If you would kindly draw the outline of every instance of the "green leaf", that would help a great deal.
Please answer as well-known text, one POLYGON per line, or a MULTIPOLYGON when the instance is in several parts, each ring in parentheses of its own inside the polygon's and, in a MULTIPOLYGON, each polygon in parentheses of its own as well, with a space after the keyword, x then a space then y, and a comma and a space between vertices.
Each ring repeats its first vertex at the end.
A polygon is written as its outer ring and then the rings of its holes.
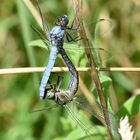
POLYGON ((69 134, 65 139, 66 140, 73 140, 82 139, 87 140, 91 138, 94 138, 92 139, 96 138, 96 140, 102 140, 104 137, 105 140, 109 139, 107 137, 106 129, 104 127, 100 126, 95 125, 97 126, 96 127, 92 127, 89 131, 90 132, 86 132, 89 134, 85 134, 87 133, 82 130, 83 129, 78 128, 74 130, 70 133, 69 134))
POLYGON ((121 73, 117 72, 116 72, 112 74, 114 81, 115 81, 121 86, 125 89, 131 92, 131 91, 135 89, 135 84, 131 81, 133 80, 131 80, 127 77, 121 73))
MULTIPOLYGON (((85 55, 85 51, 83 47, 79 47, 79 49, 76 43, 64 43, 64 48, 67 54, 70 58, 72 62, 76 65, 79 64, 79 60, 81 65, 82 63, 82 66, 86 66, 87 62, 86 56, 85 55)), ((29 47, 38 47, 42 48, 46 50, 49 50, 51 47, 50 42, 47 40, 44 41, 48 44, 48 46, 40 39, 37 40, 34 40, 29 43, 28 44, 29 47)))
MULTIPOLYGON (((36 40, 34 40, 29 43, 28 42, 28 46, 34 47, 32 46, 38 46, 46 49, 47 47, 45 43, 40 39, 36 40)), ((84 51, 83 47, 82 49, 77 47, 77 45, 75 42, 74 44, 70 43, 64 43, 64 47, 67 51, 67 49, 70 50, 74 52, 73 50, 77 50, 84 51)), ((45 41, 50 47, 50 42, 48 40, 43 40, 45 41)))
POLYGON ((140 95, 135 95, 137 96, 133 96, 123 104, 116 114, 117 116, 121 117, 127 115, 131 116, 136 115, 140 113, 140 95))
POLYGON ((99 77, 100 77, 101 84, 102 83, 104 88, 108 90, 108 89, 112 82, 112 79, 108 76, 102 73, 101 72, 99 77))
MULTIPOLYGON (((44 42, 40 39, 36 40, 34 40, 28 43, 28 46, 31 47, 35 47, 35 46, 43 48, 47 50, 48 50, 48 48, 44 42)), ((49 44, 49 41, 45 40, 47 44, 48 42, 49 44)))

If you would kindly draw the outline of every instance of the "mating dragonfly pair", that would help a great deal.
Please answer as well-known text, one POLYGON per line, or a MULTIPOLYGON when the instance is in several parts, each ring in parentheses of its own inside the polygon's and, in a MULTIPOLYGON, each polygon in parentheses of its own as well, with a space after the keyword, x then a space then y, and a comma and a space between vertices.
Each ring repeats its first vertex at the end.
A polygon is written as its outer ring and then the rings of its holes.
POLYGON ((49 40, 51 45, 51 49, 49 59, 49 61, 42 78, 39 90, 40 94, 40 99, 44 99, 47 98, 47 99, 55 101, 57 104, 61 105, 65 105, 73 100, 75 96, 74 96, 78 89, 79 82, 78 73, 74 65, 69 58, 64 48, 63 49, 64 39, 65 36, 68 41, 69 42, 79 40, 79 39, 77 36, 76 38, 72 38, 68 32, 66 30, 72 29, 72 27, 70 28, 67 26, 69 21, 67 16, 66 15, 58 17, 57 20, 55 27, 50 31, 48 29, 47 25, 45 24, 45 20, 43 16, 40 8, 38 3, 38 6, 40 14, 42 20, 43 28, 45 34, 45 38, 44 36, 41 36, 41 37, 44 41, 46 44, 45 40, 49 40), (71 78, 69 82, 69 86, 67 90, 62 90, 60 87, 61 83, 60 78, 59 76, 58 79, 56 86, 51 85, 50 81, 49 80, 51 73, 52 69, 54 66, 58 54, 60 54, 62 57, 65 63, 68 68, 71 75, 71 78), (51 86, 48 88, 46 88, 48 84, 49 85, 51 86), (48 35, 48 39, 47 37, 48 35))
MULTIPOLYGON (((78 88, 79 81, 78 77, 78 73, 74 65, 68 56, 64 48, 63 49, 64 40, 65 36, 68 42, 70 42, 74 41, 74 42, 79 40, 83 38, 74 37, 73 39, 71 36, 66 30, 72 30, 72 27, 69 27, 67 26, 69 21, 67 16, 65 15, 57 18, 57 21, 55 26, 51 31, 46 33, 46 36, 49 36, 49 42, 50 42, 51 46, 51 49, 48 64, 41 81, 40 88, 39 87, 40 93, 40 99, 46 99, 44 98, 53 99, 59 104, 65 104, 70 101, 71 101, 78 88), (46 89, 46 85, 48 85, 50 76, 52 69, 54 66, 58 54, 60 54, 69 70, 71 75, 70 83, 69 84, 69 88, 65 91, 64 91, 59 88, 61 86, 59 86, 56 88, 55 89, 51 87, 46 89), (51 93, 53 89, 55 93, 51 93), (62 99, 62 95, 63 97, 68 99, 62 99)), ((43 16, 41 16, 44 30, 44 32, 49 31, 46 24, 45 24, 43 16), (48 29, 45 29, 46 28, 48 29)), ((42 37, 43 39, 44 43, 46 43, 46 41, 44 41, 45 40, 48 40, 47 38, 42 37)), ((40 8, 39 7, 40 13, 42 15, 40 8)))
MULTIPOLYGON (((72 38, 66 30, 66 29, 70 29, 67 25, 69 21, 67 16, 66 15, 58 17, 56 24, 56 26, 48 33, 49 35, 49 40, 51 43, 51 50, 48 64, 47 68, 46 68, 42 79, 41 82, 39 90, 40 92, 40 99, 45 99, 45 98, 54 100, 57 103, 63 105, 71 101, 72 101, 73 98, 75 93, 77 92, 79 81, 78 77, 78 73, 75 67, 71 61, 63 48, 64 39, 65 35, 68 41, 72 41, 76 40, 72 38), (61 54, 62 57, 69 70, 71 74, 71 77, 68 89, 65 91, 64 91, 58 86, 54 88, 51 85, 51 88, 46 89, 46 85, 48 85, 49 81, 49 79, 52 69, 54 66, 58 53, 61 54)), ((46 27, 43 16, 42 15, 41 10, 39 7, 40 14, 41 14, 44 31, 46 32, 46 27)), ((59 81, 57 82, 59 83, 59 81)), ((59 85, 61 84, 57 84, 59 85)))
MULTIPOLYGON (((78 77, 78 73, 73 63, 72 63, 65 50, 63 47, 64 41, 65 36, 68 42, 70 42, 74 41, 74 42, 79 40, 83 38, 74 37, 73 39, 71 36, 66 30, 73 30, 72 27, 69 27, 67 26, 69 21, 67 16, 66 15, 58 17, 57 20, 56 24, 55 22, 55 26, 50 32, 48 28, 49 27, 45 24, 45 20, 43 16, 40 8, 38 4, 38 9, 39 9, 42 21, 44 33, 45 33, 45 37, 41 35, 40 35, 46 45, 46 40, 49 40, 51 47, 50 47, 51 49, 48 64, 41 81, 40 88, 39 87, 40 95, 40 99, 45 99, 45 98, 49 99, 53 99, 59 104, 65 104, 70 101, 71 101, 75 94, 78 88, 79 81, 78 77), (59 88, 61 86, 59 86, 56 88, 55 89, 51 87, 46 89, 46 87, 48 84, 52 69, 54 66, 58 54, 60 54, 69 70, 71 75, 70 83, 69 84, 69 88, 65 91, 64 91, 59 88), (66 96, 63 98, 67 98, 66 102, 61 96, 66 96), (52 90, 54 90, 54 93, 52 93, 52 90)), ((38 32, 36 29, 35 30, 38 32)))

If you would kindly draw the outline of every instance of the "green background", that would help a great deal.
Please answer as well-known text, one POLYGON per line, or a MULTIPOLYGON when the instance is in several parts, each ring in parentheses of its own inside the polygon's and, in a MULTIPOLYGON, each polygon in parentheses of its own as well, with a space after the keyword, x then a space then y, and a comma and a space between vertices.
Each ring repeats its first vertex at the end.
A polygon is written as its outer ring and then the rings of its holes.
MULTIPOLYGON (((44 111, 32 112, 34 110, 42 108, 45 106, 49 107, 53 106, 53 102, 46 100, 42 102, 39 98, 39 93, 38 89, 42 74, 42 73, 25 74, 14 74, 0 75, 0 139, 3 140, 53 140, 65 140, 84 139, 85 135, 84 131, 79 127, 65 110, 65 108, 61 106, 44 111)), ((83 18, 85 22, 85 26, 90 28, 89 32, 90 32, 93 38, 92 42, 96 41, 95 46, 96 47, 104 48, 108 52, 101 52, 102 62, 102 66, 115 67, 140 67, 140 45, 139 41, 140 35, 140 2, 137 0, 118 0, 114 1, 108 0, 83 0, 83 18), (112 20, 112 25, 107 20, 101 22, 97 28, 99 30, 95 40, 94 38, 95 26, 95 22, 102 18, 112 20)), ((49 51, 36 45, 41 46, 39 41, 33 45, 33 40, 40 39, 32 29, 30 25, 34 25, 38 30, 39 28, 33 16, 22 0, 1 0, 0 5, 0 68, 31 67, 47 66, 49 51)), ((138 133, 140 129, 139 118, 140 106, 139 101, 140 103, 140 72, 105 72, 106 76, 101 76, 101 81, 107 97, 111 97, 111 101, 114 113, 116 113, 118 120, 123 116, 129 115, 130 121, 137 136, 137 139, 140 139, 140 134, 138 133)), ((71 24, 74 17, 73 6, 72 2, 69 0, 40 0, 39 2, 50 29, 53 27, 57 16, 67 14, 69 18, 71 24)), ((94 133, 93 135, 94 139, 108 139, 105 129, 97 123, 98 122, 85 112, 72 106, 76 112, 75 114, 79 117, 80 121, 86 123, 87 131, 91 130, 92 125, 94 133)), ((78 48, 75 48, 76 45, 71 43, 66 43, 65 45, 68 49, 68 46, 73 47, 70 52, 68 51, 70 57, 73 63, 77 66, 84 67, 89 66, 86 57, 82 54, 78 52, 78 48)), ((80 72, 80 75, 85 85, 91 93, 94 93, 94 85, 89 71, 87 72, 80 72)), ((51 77, 51 81, 55 82, 58 74, 64 77, 62 85, 62 88, 66 88, 69 81, 69 73, 61 72, 51 77)), ((65 66, 60 56, 54 66, 60 67, 65 66)), ((84 98, 84 95, 82 89, 79 84, 78 95, 84 98)), ((31 1, 35 7, 35 1, 31 1)))

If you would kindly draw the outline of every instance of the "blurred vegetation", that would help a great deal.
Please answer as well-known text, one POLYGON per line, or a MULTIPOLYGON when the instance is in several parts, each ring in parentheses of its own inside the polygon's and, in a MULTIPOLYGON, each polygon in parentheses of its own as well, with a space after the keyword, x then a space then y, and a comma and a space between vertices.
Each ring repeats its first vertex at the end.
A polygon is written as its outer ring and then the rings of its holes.
MULTIPOLYGON (((26 74, 0 75, 0 119, 0 139, 3 140, 33 140, 37 139, 42 140, 61 140, 65 139, 68 140, 81 139, 85 137, 83 130, 70 118, 63 107, 53 108, 46 111, 42 111, 31 113, 32 110, 50 106, 54 103, 47 100, 43 101, 39 100, 38 89, 41 77, 41 73, 36 73, 34 74, 26 74)), ((140 67, 140 45, 139 41, 140 33, 140 2, 137 0, 130 0, 124 1, 118 0, 114 1, 102 0, 83 0, 83 17, 87 24, 88 23, 95 21, 101 18, 112 20, 113 26, 106 22, 102 23, 99 28, 100 32, 97 43, 99 47, 109 51, 109 56, 105 56, 105 60, 103 60, 103 65, 110 67, 140 67)), ((1 0, 0 7, 0 67, 4 68, 25 67, 46 66, 48 61, 49 51, 46 51, 42 48, 29 46, 30 42, 38 38, 31 28, 31 24, 37 27, 37 24, 29 9, 25 6, 22 0, 1 0)), ((130 119, 137 136, 137 139, 140 139, 140 134, 138 133, 140 129, 139 117, 140 107, 140 82, 140 72, 110 72, 106 74, 110 77, 108 81, 102 77, 103 82, 105 82, 106 92, 110 91, 106 96, 110 97, 113 109, 118 117, 119 118, 126 115, 129 115, 130 119)), ((73 16, 73 6, 71 1, 65 0, 39 0, 40 4, 50 28, 54 25, 57 16, 66 14, 70 17, 70 21, 72 24, 73 16)), ((76 110, 76 114, 82 122, 86 122, 85 124, 93 125, 93 129, 95 135, 94 139, 103 139, 102 136, 106 139, 108 139, 104 128, 96 123, 91 117, 81 110, 76 110)), ((80 75, 83 81, 86 81, 85 85, 92 93, 94 90, 92 80, 89 72, 82 72, 80 75)), ((78 61, 80 61, 80 66, 88 66, 86 58, 77 58, 74 50, 70 55, 75 65, 78 65, 78 61)), ((57 73, 65 78, 62 87, 66 88, 69 78, 69 73, 57 73)), ((64 66, 60 57, 56 62, 56 66, 64 66)), ((55 82, 56 76, 55 74, 51 79, 55 82)), ((77 94, 84 96, 80 90, 77 94)), ((90 28, 90 32, 93 34, 94 29, 90 28)), ((35 5, 35 1, 31 2, 35 5)))

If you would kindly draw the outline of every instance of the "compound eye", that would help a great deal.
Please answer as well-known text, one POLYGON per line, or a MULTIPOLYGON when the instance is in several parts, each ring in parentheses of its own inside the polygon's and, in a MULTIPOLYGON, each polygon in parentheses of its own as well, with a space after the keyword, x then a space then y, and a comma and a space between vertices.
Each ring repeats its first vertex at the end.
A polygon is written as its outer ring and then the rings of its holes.
POLYGON ((69 21, 67 16, 65 14, 63 17, 63 22, 64 20, 66 25, 67 25, 69 21))
POLYGON ((60 22, 62 19, 62 17, 60 16, 57 17, 58 22, 60 22))
POLYGON ((54 92, 50 91, 47 93, 47 98, 51 99, 54 98, 55 95, 54 92))

